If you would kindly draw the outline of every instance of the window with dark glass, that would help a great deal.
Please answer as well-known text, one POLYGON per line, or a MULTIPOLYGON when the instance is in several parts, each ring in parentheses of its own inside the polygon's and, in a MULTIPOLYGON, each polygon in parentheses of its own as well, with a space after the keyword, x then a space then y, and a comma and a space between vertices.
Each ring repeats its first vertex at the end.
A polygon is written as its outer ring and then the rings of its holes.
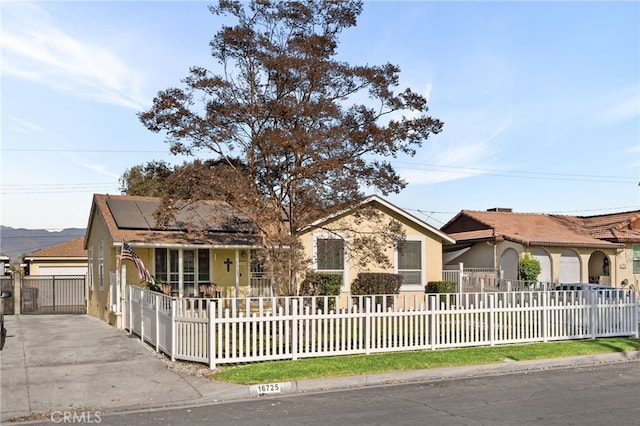
POLYGON ((317 269, 325 271, 340 271, 344 270, 344 239, 328 238, 326 239, 317 239, 316 243, 317 269))
POLYGON ((422 258, 421 241, 404 241, 398 244, 398 273, 404 277, 403 281, 403 285, 410 284, 422 284, 421 280, 422 270, 422 258))

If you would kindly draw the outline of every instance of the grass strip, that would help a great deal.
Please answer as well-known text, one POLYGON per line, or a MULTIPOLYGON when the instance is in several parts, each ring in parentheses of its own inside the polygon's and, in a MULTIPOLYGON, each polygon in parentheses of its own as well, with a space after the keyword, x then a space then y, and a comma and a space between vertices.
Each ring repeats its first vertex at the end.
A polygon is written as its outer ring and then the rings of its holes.
POLYGON ((433 351, 419 351, 363 355, 341 356, 281 361, 272 361, 220 367, 208 377, 220 381, 246 385, 323 378, 383 373, 394 371, 499 363, 508 360, 520 361, 619 352, 636 351, 640 350, 640 340, 633 338, 608 338, 604 339, 586 340, 466 348, 444 349, 433 351))

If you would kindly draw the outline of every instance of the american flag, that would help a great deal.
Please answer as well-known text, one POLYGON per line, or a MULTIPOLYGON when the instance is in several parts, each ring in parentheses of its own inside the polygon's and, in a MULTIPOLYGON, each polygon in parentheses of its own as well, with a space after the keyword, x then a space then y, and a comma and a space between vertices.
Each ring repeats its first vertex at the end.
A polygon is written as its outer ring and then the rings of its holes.
POLYGON ((136 266, 138 273, 139 279, 151 284, 155 284, 154 279, 142 261, 134 250, 127 241, 123 241, 121 255, 120 254, 121 260, 129 260, 133 261, 136 266))

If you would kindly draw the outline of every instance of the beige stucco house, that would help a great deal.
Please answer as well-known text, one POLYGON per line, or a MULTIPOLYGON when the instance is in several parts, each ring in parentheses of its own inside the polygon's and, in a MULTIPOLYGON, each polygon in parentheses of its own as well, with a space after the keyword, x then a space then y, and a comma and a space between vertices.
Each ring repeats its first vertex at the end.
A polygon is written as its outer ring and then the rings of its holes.
POLYGON ((515 213, 511 209, 497 209, 485 211, 463 210, 440 229, 456 240, 456 244, 447 248, 444 254, 444 261, 447 266, 462 263, 467 267, 490 268, 501 271, 503 279, 517 279, 518 261, 525 252, 540 261, 542 271, 538 277, 539 282, 562 283, 581 282, 598 283, 615 287, 640 289, 640 211, 635 211, 593 216, 575 216, 544 214, 515 213))
MULTIPOLYGON (((160 204, 159 198, 94 194, 84 245, 88 255, 88 313, 120 327, 122 293, 127 284, 146 285, 140 279, 134 262, 120 259, 124 241, 129 244, 157 283, 166 283, 171 295, 177 297, 200 296, 214 284, 216 297, 250 297, 274 295, 273 287, 258 262, 252 260, 252 251, 261 247, 250 225, 240 217, 226 204, 214 201, 202 202, 180 210, 174 223, 162 229, 157 226, 153 214, 160 204), (203 232, 194 234, 186 231, 184 223, 197 224, 203 232)), ((405 283, 401 289, 404 294, 423 293, 427 281, 440 280, 442 276, 442 245, 455 242, 449 236, 377 196, 371 196, 362 203, 379 210, 381 214, 400 222, 406 234, 406 256, 399 255, 397 248, 389 247, 387 253, 393 265, 388 271, 405 275, 405 283)), ((344 245, 337 241, 349 241, 350 235, 335 234, 331 232, 347 222, 353 226, 354 210, 348 210, 316 222, 302 231, 301 241, 315 271, 338 272, 343 274, 343 293, 348 296, 350 284, 360 271, 379 271, 374 268, 355 267, 350 260, 348 244, 344 245), (332 264, 318 260, 317 251, 319 246, 335 251, 332 264)), ((359 221, 359 226, 366 232, 367 222, 359 221)))
POLYGON ((58 276, 62 275, 67 276, 80 275, 85 276, 88 271, 88 260, 87 251, 84 247, 84 237, 80 237, 72 240, 42 249, 37 250, 28 255, 24 256, 24 262, 28 271, 30 276, 58 276))
POLYGON ((424 294, 427 282, 442 280, 443 246, 456 242, 449 236, 416 217, 399 208, 380 197, 374 195, 365 199, 359 205, 315 222, 302 231, 301 239, 305 252, 311 261, 311 269, 316 272, 337 273, 343 275, 342 298, 346 298, 350 293, 350 285, 360 272, 386 272, 400 274, 404 277, 400 295, 424 294), (384 216, 383 220, 393 220, 400 223, 406 237, 401 248, 394 244, 386 247, 386 256, 391 262, 391 268, 369 265, 359 266, 351 256, 350 240, 357 237, 358 233, 366 234, 376 232, 371 223, 357 216, 357 212, 364 207, 374 208, 384 216))
POLYGON ((146 286, 139 277, 135 263, 129 260, 121 260, 120 256, 125 240, 130 245, 157 283, 167 283, 171 296, 180 297, 198 296, 215 287, 216 295, 224 297, 246 297, 252 292, 256 295, 270 295, 270 284, 263 279, 259 270, 252 274, 250 260, 251 250, 257 247, 256 238, 227 205, 217 202, 203 202, 181 209, 176 218, 175 222, 164 228, 157 227, 153 214, 160 204, 159 198, 94 194, 85 240, 89 263, 88 286, 88 313, 116 326, 120 325, 122 292, 127 284, 146 286), (184 223, 199 224, 204 231, 196 235, 186 231, 184 223))

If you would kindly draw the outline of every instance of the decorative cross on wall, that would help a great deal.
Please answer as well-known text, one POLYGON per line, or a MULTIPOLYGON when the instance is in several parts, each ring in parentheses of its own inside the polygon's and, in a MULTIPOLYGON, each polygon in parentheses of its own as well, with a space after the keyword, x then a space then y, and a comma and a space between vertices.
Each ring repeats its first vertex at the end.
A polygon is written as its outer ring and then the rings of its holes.
POLYGON ((227 272, 230 272, 230 266, 233 262, 229 259, 231 258, 226 258, 228 259, 224 262, 222 263, 226 264, 227 268, 227 272))

